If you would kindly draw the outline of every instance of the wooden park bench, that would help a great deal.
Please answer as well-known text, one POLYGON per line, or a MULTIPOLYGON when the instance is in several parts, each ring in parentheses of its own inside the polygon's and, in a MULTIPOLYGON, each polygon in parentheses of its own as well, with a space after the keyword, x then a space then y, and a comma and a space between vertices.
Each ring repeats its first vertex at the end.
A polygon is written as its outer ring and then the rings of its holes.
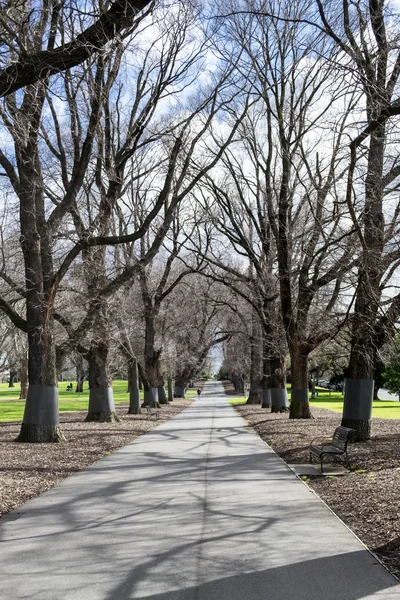
POLYGON ((155 409, 152 409, 152 407, 148 405, 146 405, 147 415, 148 419, 151 419, 151 417, 155 417, 156 420, 160 419, 159 418, 159 410, 155 409))
POLYGON ((321 473, 323 473, 323 457, 326 455, 340 456, 346 454, 347 459, 347 446, 355 430, 340 426, 336 428, 332 438, 330 439, 316 438, 312 441, 309 449, 310 455, 310 463, 312 463, 312 457, 315 456, 320 459, 321 469, 321 473))

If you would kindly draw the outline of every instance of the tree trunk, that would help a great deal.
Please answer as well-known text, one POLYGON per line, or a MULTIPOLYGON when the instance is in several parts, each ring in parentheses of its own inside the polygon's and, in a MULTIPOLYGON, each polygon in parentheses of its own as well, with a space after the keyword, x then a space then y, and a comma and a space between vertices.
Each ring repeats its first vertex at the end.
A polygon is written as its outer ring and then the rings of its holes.
MULTIPOLYGON (((371 419, 374 388, 374 383, 373 379, 376 359, 376 350, 372 338, 370 330, 374 323, 376 315, 371 314, 371 309, 372 302, 368 302, 369 295, 365 289, 366 285, 364 281, 364 285, 359 285, 354 316, 350 359, 345 382, 343 414, 341 425, 355 429, 355 441, 364 441, 370 439, 371 419)), ((366 276, 364 272, 360 271, 359 280, 363 280, 366 276)))
POLYGON ((313 418, 311 412, 309 402, 308 377, 308 357, 301 349, 300 345, 295 343, 294 339, 291 348, 291 375, 292 379, 291 390, 291 394, 290 413, 289 418, 294 419, 306 419, 313 418))
POLYGON ((182 372, 177 374, 174 384, 174 397, 185 398, 185 393, 189 382, 191 377, 191 371, 186 366, 182 372))
POLYGON ((310 379, 311 385, 311 399, 316 399, 316 382, 318 379, 318 373, 317 371, 314 375, 314 377, 310 379))
POLYGON ((250 390, 248 399, 247 400, 246 404, 261 404, 262 400, 263 389, 258 385, 254 385, 250 390))
POLYGON ((264 327, 263 334, 263 357, 262 364, 263 368, 262 379, 262 400, 261 404, 262 408, 270 408, 271 406, 270 376, 270 369, 269 348, 270 346, 269 331, 265 331, 264 327))
POLYGON ((253 314, 253 331, 252 335, 250 339, 250 383, 251 389, 255 389, 259 388, 261 359, 260 352, 259 343, 260 341, 257 335, 258 330, 255 323, 255 317, 253 314))
POLYGON ((32 154, 32 147, 21 148, 18 156, 20 179, 19 194, 20 206, 21 246, 24 258, 26 289, 26 314, 28 341, 28 371, 29 385, 21 429, 16 441, 37 443, 46 442, 59 442, 65 439, 59 427, 58 393, 53 332, 53 319, 54 297, 50 292, 51 278, 53 274, 52 261, 52 240, 45 227, 43 188, 40 176, 41 172, 37 151, 32 154))
POLYGON ((9 388, 14 387, 14 383, 17 373, 17 371, 15 370, 10 370, 9 380, 9 384, 8 386, 9 388))
POLYGON ((162 379, 159 372, 159 365, 160 351, 155 351, 153 355, 145 358, 145 370, 146 378, 152 388, 157 388, 161 383, 162 379))
POLYGON ((173 400, 174 395, 173 394, 172 377, 170 376, 169 375, 167 379, 168 385, 168 402, 172 402, 173 400))
POLYGON ((158 389, 150 386, 152 385, 147 378, 145 373, 140 363, 138 363, 139 374, 140 374, 143 383, 144 393, 144 400, 142 404, 142 407, 148 406, 158 408, 160 408, 160 405, 158 401, 158 389))
POLYGON ((115 411, 114 401, 111 378, 108 371, 108 351, 109 353, 108 341, 92 342, 87 358, 89 366, 89 408, 85 421, 90 422, 96 421, 99 422, 117 422, 120 420, 115 411))
POLYGON ((152 396, 153 398, 154 406, 160 408, 160 406, 158 394, 158 387, 154 387, 152 388, 151 389, 152 396))
POLYGON ((261 404, 262 408, 271 408, 271 398, 270 381, 270 377, 268 372, 267 374, 267 365, 269 365, 269 361, 265 359, 264 364, 264 371, 262 381, 262 400, 261 404))
MULTIPOLYGON (((345 388, 342 425, 356 429, 355 441, 362 441, 370 439, 371 419, 376 358, 375 327, 380 308, 381 292, 380 284, 383 271, 382 260, 385 232, 384 218, 382 213, 383 191, 382 183, 386 132, 384 123, 371 134, 368 158, 368 166, 365 184, 364 236, 365 244, 362 263, 359 269, 357 292, 353 322, 350 358, 345 388)), ((379 96, 371 100, 369 104, 369 120, 373 119, 375 113, 379 114, 381 108, 379 96)))
POLYGON ((252 334, 250 338, 250 390, 248 399, 246 404, 261 404, 262 400, 262 387, 260 386, 261 374, 260 372, 261 368, 261 352, 260 343, 261 345, 260 334, 259 319, 253 308, 252 315, 252 334))
POLYGON ((150 298, 146 295, 147 301, 145 304, 146 308, 145 321, 145 341, 144 364, 144 375, 150 387, 153 391, 154 400, 157 406, 159 405, 158 391, 158 387, 162 382, 162 378, 160 372, 160 367, 159 363, 161 354, 161 349, 155 350, 155 337, 156 333, 155 326, 155 321, 157 313, 151 303, 150 298), (157 393, 153 390, 157 389, 157 393))
POLYGON ((174 398, 185 398, 186 387, 184 387, 180 386, 175 383, 174 388, 174 398))
POLYGON ((77 382, 76 389, 76 393, 82 393, 83 391, 83 386, 85 378, 84 359, 82 355, 78 353, 77 352, 75 361, 76 371, 77 382))
POLYGON ((287 395, 285 371, 285 360, 284 356, 278 356, 270 360, 270 370, 271 374, 270 378, 271 396, 271 413, 281 413, 289 411, 289 404, 287 395))
MULTIPOLYGON (((65 440, 59 426, 58 393, 55 364, 55 348, 52 337, 51 326, 48 322, 46 328, 40 324, 28 331, 28 345, 29 349, 28 366, 28 372, 29 384, 21 429, 16 441, 27 443, 61 442, 65 440)), ((34 321, 33 316, 30 321, 34 321)))
POLYGON ((28 387, 28 362, 27 357, 25 357, 21 360, 20 367, 20 394, 19 399, 26 399, 27 395, 28 387))
POLYGON ((365 441, 370 439, 371 427, 372 405, 373 401, 374 383, 373 379, 351 379, 349 378, 345 380, 344 404, 342 421, 341 422, 342 426, 351 428, 357 431, 352 441, 365 441))
POLYGON ((175 380, 174 385, 174 398, 185 398, 185 394, 187 387, 187 381, 181 377, 177 376, 175 380))
POLYGON ((128 373, 129 395, 129 407, 128 414, 141 414, 140 403, 140 394, 138 384, 138 366, 136 360, 130 360, 128 367, 128 373))
POLYGON ((240 394, 244 394, 244 380, 242 376, 238 375, 239 376, 234 376, 234 382, 235 390, 239 392, 240 394))
MULTIPOLYGON (((55 358, 55 346, 53 338, 53 328, 52 307, 47 311, 43 304, 43 297, 37 293, 32 281, 27 278, 27 284, 28 290, 26 299, 27 307, 28 335, 28 374, 29 384, 21 429, 16 441, 27 443, 61 442, 66 441, 59 426, 58 393, 55 358)), ((30 266, 33 259, 37 258, 35 246, 32 250, 33 257, 25 260, 30 266)), ((31 270, 27 269, 33 279, 35 270, 32 264, 31 270)))
POLYGON ((63 376, 62 374, 66 356, 65 352, 61 351, 56 351, 56 378, 57 382, 62 382, 63 380, 63 376))
POLYGON ((262 408, 271 408, 272 401, 271 398, 271 390, 268 386, 267 388, 263 388, 262 393, 262 408))
POLYGON ((237 391, 238 387, 238 383, 237 376, 233 373, 228 373, 227 378, 227 379, 231 381, 236 391, 237 391))
POLYGON ((158 387, 158 399, 160 404, 168 404, 168 402, 164 386, 164 384, 160 384, 158 387))

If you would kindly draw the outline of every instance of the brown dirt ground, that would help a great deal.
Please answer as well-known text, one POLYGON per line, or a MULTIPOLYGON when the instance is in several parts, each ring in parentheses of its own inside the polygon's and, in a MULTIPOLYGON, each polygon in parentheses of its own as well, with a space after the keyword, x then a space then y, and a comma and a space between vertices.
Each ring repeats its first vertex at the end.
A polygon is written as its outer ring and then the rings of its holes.
MULTIPOLYGON (((351 473, 344 476, 307 478, 306 482, 346 524, 395 576, 400 577, 400 462, 399 458, 400 436, 400 420, 373 418, 372 437, 370 441, 350 445, 348 450, 351 473)), ((274 450, 281 457, 288 463, 309 463, 308 449, 312 440, 318 436, 331 437, 334 430, 340 424, 341 414, 325 409, 311 409, 315 418, 311 420, 289 420, 288 414, 273 414, 259 406, 249 405, 236 406, 239 413, 274 450)))
POLYGON ((130 442, 140 435, 152 429, 180 412, 193 402, 189 399, 175 399, 172 404, 161 406, 159 420, 148 420, 146 412, 139 415, 127 415, 128 404, 117 404, 116 409, 121 421, 115 424, 103 423, 84 423, 85 411, 60 414, 61 427, 68 442, 60 444, 22 444, 13 442, 20 430, 19 422, 0 423, 0 516, 20 506, 30 499, 39 495, 73 473, 83 469, 108 454, 130 442))

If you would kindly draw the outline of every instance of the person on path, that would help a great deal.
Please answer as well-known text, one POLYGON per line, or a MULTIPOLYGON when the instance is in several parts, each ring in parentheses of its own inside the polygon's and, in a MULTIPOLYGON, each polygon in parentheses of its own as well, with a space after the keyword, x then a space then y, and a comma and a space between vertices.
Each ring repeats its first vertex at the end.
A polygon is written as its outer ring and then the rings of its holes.
POLYGON ((201 394, 201 389, 199 389, 201 388, 197 389, 197 393, 199 399, 201 394))

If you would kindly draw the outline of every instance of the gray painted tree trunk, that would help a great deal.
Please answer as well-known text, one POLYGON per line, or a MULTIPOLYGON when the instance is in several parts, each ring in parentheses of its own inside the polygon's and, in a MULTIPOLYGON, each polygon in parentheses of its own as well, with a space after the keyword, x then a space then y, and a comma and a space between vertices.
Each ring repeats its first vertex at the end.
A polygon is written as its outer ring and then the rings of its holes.
POLYGON ((288 397, 286 387, 284 388, 271 388, 271 412, 273 413, 284 412, 288 412, 289 406, 288 397))
POLYGON ((302 349, 299 340, 294 338, 290 349, 291 361, 291 376, 292 380, 291 389, 291 394, 290 413, 289 418, 294 419, 300 419, 313 418, 310 408, 309 401, 308 376, 308 355, 302 349))
POLYGON ((271 375, 270 379, 271 391, 271 413, 286 412, 290 411, 286 386, 285 365, 285 358, 283 355, 279 355, 270 360, 270 365, 271 375))
POLYGON ((39 307, 35 302, 33 307, 29 306, 31 301, 27 295, 27 314, 34 311, 36 316, 31 316, 32 322, 37 323, 28 332, 28 374, 29 382, 22 425, 16 441, 27 443, 53 443, 64 442, 65 438, 59 426, 59 415, 58 392, 55 363, 55 347, 52 332, 52 316, 49 316, 46 325, 41 326, 41 318, 45 318, 44 310, 42 310, 42 303, 37 300, 36 292, 34 296, 39 303, 39 307))
POLYGON ((151 386, 150 382, 147 378, 145 373, 142 367, 138 362, 139 373, 142 379, 144 391, 144 400, 142 406, 143 407, 147 406, 160 408, 158 400, 158 389, 151 386))
POLYGON ((264 388, 262 392, 262 408, 270 408, 272 403, 271 396, 271 390, 268 388, 264 388))
POLYGON ((141 414, 140 401, 140 392, 138 387, 134 388, 131 388, 129 392, 129 407, 128 414, 141 414))
POLYGON ((112 386, 112 381, 108 371, 108 353, 109 349, 107 340, 103 340, 92 344, 87 357, 89 368, 89 406, 87 415, 85 421, 90 422, 108 422, 112 423, 120 420, 115 410, 114 400, 112 386))
POLYGON ((271 375, 271 361, 269 357, 270 349, 270 344, 269 327, 264 326, 262 330, 263 337, 262 340, 263 353, 262 360, 262 401, 261 406, 266 409, 271 407, 271 395, 270 391, 271 383, 270 385, 271 375))
POLYGON ((168 402, 172 402, 173 400, 173 392, 172 377, 170 376, 169 375, 167 379, 168 395, 168 402))
POLYGON ((153 395, 155 406, 159 407, 158 387, 152 387, 151 390, 153 395))
POLYGON ((146 406, 155 407, 155 403, 153 394, 151 389, 149 390, 144 389, 144 399, 143 406, 146 406))
POLYGON ((176 375, 174 385, 174 397, 185 398, 185 394, 187 389, 188 383, 192 377, 193 367, 185 367, 181 372, 176 375))
POLYGON ((177 398, 185 398, 185 388, 175 385, 174 388, 174 397, 177 398))
POLYGON ((158 395, 158 388, 154 387, 148 391, 144 390, 145 403, 147 403, 151 406, 156 408, 160 408, 160 405, 158 395))
POLYGON ((258 317, 254 310, 252 312, 252 334, 250 338, 250 389, 249 396, 246 403, 249 404, 261 404, 262 400, 262 387, 259 385, 261 372, 261 349, 262 341, 260 337, 260 326, 258 317))
POLYGON ((93 388, 95 387, 89 389, 89 408, 88 413, 85 419, 86 422, 107 422, 112 423, 120 420, 115 411, 114 399, 112 387, 101 387, 93 388))
POLYGON ((374 381, 370 379, 345 379, 344 404, 342 422, 342 426, 354 429, 356 433, 353 441, 365 441, 370 439, 370 435, 372 411, 374 388, 374 381))
POLYGON ((37 443, 66 441, 59 427, 58 390, 56 387, 30 384, 28 388, 22 427, 19 435, 16 441, 21 442, 30 442, 37 443))
POLYGON ((163 384, 160 384, 158 387, 158 399, 160 404, 168 404, 167 396, 166 395, 165 388, 163 384))
POLYGON ((142 405, 143 407, 145 406, 149 406, 157 408, 160 408, 160 404, 158 400, 158 388, 152 388, 148 390, 144 389, 144 401, 142 405))
POLYGON ((136 360, 132 360, 129 366, 129 407, 128 414, 141 414, 140 403, 140 393, 138 383, 138 368, 136 360))

